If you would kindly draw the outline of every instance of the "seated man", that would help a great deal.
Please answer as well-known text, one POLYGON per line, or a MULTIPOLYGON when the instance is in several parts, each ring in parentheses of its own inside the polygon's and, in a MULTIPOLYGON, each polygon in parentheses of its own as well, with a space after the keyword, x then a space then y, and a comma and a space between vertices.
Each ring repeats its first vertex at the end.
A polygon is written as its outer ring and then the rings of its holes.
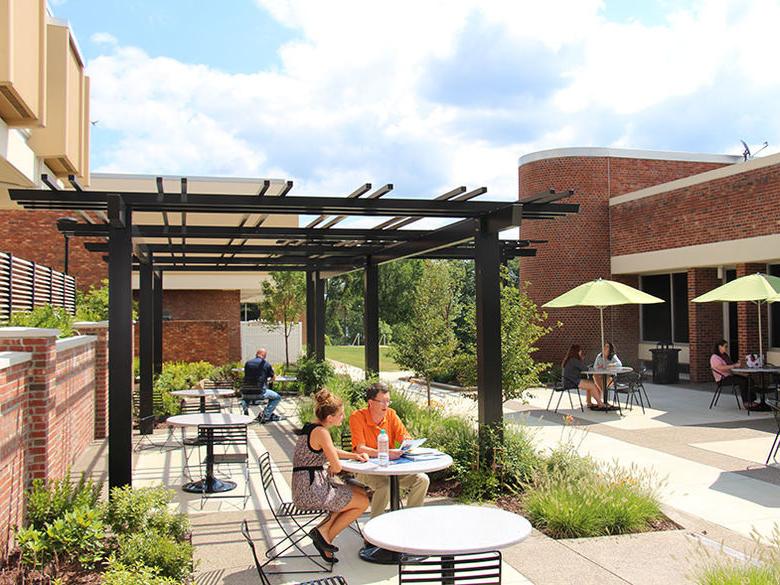
POLYGON ((264 410, 256 419, 262 424, 282 420, 274 411, 282 399, 279 394, 268 388, 269 383, 273 382, 275 375, 271 364, 266 360, 267 352, 265 348, 261 348, 256 353, 256 357, 247 361, 244 367, 244 378, 241 390, 242 398, 241 402, 244 414, 249 415, 248 405, 269 400, 264 410))
MULTIPOLYGON (((364 453, 373 458, 378 457, 377 440, 380 430, 384 429, 389 438, 390 452, 390 459, 397 459, 402 455, 401 450, 396 448, 403 440, 410 437, 405 427, 394 410, 390 407, 390 389, 383 383, 375 383, 369 387, 366 397, 368 402, 367 408, 354 411, 349 418, 353 452, 364 453)), ((371 503, 371 518, 375 517, 383 513, 389 502, 390 481, 388 477, 358 474, 357 479, 374 491, 371 503)), ((401 490, 408 490, 407 507, 419 506, 423 504, 430 481, 426 473, 400 476, 399 481, 401 490)))

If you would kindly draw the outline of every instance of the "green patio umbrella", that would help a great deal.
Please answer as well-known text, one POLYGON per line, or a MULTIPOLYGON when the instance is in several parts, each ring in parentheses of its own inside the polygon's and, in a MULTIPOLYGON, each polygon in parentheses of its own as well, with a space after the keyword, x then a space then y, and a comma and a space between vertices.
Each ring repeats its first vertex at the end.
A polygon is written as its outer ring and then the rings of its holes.
POLYGON ((740 302, 749 301, 758 305, 759 347, 760 356, 764 359, 761 313, 761 305, 777 301, 780 297, 780 277, 773 276, 761 273, 757 273, 736 279, 693 299, 692 302, 740 302))
POLYGON ((629 304, 650 304, 666 302, 664 300, 619 282, 599 278, 578 286, 543 305, 546 308, 559 308, 581 306, 594 307, 600 309, 601 337, 601 347, 604 347, 604 330, 603 311, 605 307, 629 304))

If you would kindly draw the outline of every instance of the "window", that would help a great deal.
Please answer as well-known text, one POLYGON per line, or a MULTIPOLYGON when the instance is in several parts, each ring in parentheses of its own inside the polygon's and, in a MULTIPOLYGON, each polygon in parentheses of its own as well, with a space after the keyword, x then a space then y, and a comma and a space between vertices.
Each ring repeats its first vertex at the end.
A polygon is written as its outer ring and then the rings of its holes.
POLYGON ((642 337, 644 341, 685 343, 689 342, 688 329, 688 306, 687 273, 675 273, 673 274, 651 275, 641 277, 640 284, 642 290, 665 301, 664 303, 642 305, 641 313, 642 321, 642 337))
MULTIPOLYGON (((770 347, 780 347, 780 302, 770 304, 770 347)), ((780 277, 780 264, 775 264, 773 265, 769 265, 768 271, 770 275, 776 276, 780 277)))
POLYGON ((675 273, 671 275, 672 279, 672 286, 673 338, 676 343, 686 343, 689 341, 688 306, 688 292, 687 273, 675 273))
POLYGON ((260 315, 259 306, 257 303, 241 303, 241 312, 240 321, 253 321, 259 319, 260 315))

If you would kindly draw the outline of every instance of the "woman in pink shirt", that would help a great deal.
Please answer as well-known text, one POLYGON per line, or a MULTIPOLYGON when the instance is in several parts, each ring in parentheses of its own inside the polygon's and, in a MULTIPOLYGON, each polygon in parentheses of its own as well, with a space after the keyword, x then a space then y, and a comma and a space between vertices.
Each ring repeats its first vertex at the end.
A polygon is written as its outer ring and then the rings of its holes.
POLYGON ((748 391, 747 379, 743 376, 732 372, 733 368, 739 367, 739 364, 732 361, 727 351, 728 344, 726 340, 722 339, 715 344, 710 360, 711 369, 716 382, 721 382, 722 385, 734 384, 739 386, 743 403, 746 409, 752 409, 758 405, 753 401, 753 396, 748 391))

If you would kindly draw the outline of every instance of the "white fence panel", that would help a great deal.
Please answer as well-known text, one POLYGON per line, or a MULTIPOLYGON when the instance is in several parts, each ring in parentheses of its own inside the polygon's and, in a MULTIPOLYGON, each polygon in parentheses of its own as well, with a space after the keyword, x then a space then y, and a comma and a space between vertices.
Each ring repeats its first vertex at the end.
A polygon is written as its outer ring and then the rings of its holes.
MULTIPOLYGON (((256 351, 260 348, 266 348, 268 352, 268 360, 272 363, 285 362, 285 349, 284 328, 281 324, 274 326, 256 321, 241 322, 241 336, 242 362, 255 356, 256 351)), ((302 328, 302 323, 299 322, 293 326, 288 340, 289 346, 289 357, 291 362, 297 361, 303 349, 302 328)))

